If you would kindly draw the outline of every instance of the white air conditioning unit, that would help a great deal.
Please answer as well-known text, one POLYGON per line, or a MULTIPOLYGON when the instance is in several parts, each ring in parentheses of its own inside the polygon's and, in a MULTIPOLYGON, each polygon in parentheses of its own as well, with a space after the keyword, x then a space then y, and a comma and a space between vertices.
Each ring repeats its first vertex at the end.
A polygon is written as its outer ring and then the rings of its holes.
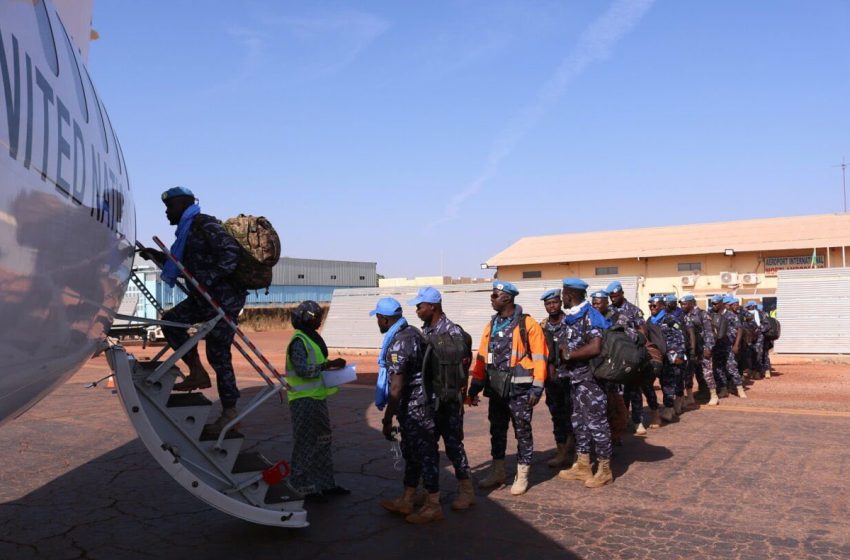
POLYGON ((683 287, 692 287, 695 285, 696 281, 696 276, 691 275, 689 276, 684 276, 680 277, 680 282, 683 287))
POLYGON ((720 275, 721 284, 725 286, 738 285, 738 275, 736 272, 732 272, 726 271, 728 272, 721 272, 720 275))
POLYGON ((760 281, 758 274, 754 273, 743 273, 742 276, 742 284, 749 285, 758 284, 760 281))

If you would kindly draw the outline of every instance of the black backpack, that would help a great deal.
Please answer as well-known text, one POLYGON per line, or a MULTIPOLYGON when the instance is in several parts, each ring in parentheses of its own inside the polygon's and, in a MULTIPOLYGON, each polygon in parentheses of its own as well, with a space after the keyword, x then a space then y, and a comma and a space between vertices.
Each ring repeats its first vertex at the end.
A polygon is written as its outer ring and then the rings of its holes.
POLYGON ((769 328, 765 334, 765 339, 770 341, 774 341, 780 338, 781 334, 781 325, 779 321, 775 318, 769 316, 765 316, 769 328))
POLYGON ((667 354, 667 347, 666 340, 660 325, 647 321, 646 325, 649 341, 656 346, 663 356, 667 354))
POLYGON ((472 337, 458 326, 462 333, 458 335, 444 334, 433 334, 425 337, 426 347, 423 363, 423 369, 430 384, 436 409, 444 405, 462 406, 463 398, 467 385, 472 355, 472 337))
POLYGON ((728 320, 723 313, 711 313, 710 316, 711 322, 715 337, 715 340, 719 342, 726 339, 728 330, 728 320))
POLYGON ((590 361, 596 379, 610 382, 628 384, 638 382, 649 359, 646 347, 646 339, 641 333, 637 333, 637 340, 633 340, 621 325, 615 325, 603 331, 602 348, 600 355, 590 361))

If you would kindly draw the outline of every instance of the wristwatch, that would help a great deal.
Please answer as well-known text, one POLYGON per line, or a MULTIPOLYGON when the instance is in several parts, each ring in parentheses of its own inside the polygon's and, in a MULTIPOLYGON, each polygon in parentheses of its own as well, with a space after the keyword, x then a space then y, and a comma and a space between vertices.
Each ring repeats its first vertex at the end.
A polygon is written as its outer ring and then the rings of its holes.
POLYGON ((569 361, 571 360, 571 356, 570 352, 567 352, 565 356, 565 361, 569 361))

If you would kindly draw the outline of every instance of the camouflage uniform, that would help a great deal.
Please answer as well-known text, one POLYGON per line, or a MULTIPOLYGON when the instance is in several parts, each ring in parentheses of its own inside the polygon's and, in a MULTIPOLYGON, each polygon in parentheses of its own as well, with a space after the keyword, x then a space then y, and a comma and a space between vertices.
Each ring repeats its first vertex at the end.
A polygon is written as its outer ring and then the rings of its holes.
POLYGON ((395 335, 387 350, 387 370, 391 386, 395 383, 403 383, 402 395, 397 413, 400 427, 402 453, 405 461, 404 486, 416 489, 421 479, 425 489, 430 493, 439 492, 439 456, 433 407, 423 377, 424 344, 420 332, 413 326, 404 326, 395 335))
MULTIPOLYGON (((510 398, 502 398, 488 390, 488 419, 490 423, 491 447, 491 456, 495 459, 504 459, 507 446, 507 432, 509 423, 513 422, 514 432, 518 447, 517 464, 531 465, 533 450, 532 417, 534 408, 528 404, 529 387, 514 383, 510 398)), ((521 310, 506 322, 500 322, 500 317, 496 316, 490 337, 489 350, 493 357, 493 363, 489 366, 507 372, 511 367, 512 343, 517 319, 522 320, 521 310)))
MULTIPOLYGON (((557 351, 552 352, 550 348, 549 363, 555 366, 555 375, 546 377, 545 386, 546 404, 552 419, 554 440, 559 444, 565 444, 573 431, 571 422, 572 408, 569 379, 565 364, 561 363, 557 351)), ((554 343, 554 349, 558 348, 559 341, 565 336, 563 320, 553 325, 547 318, 539 323, 547 338, 551 337, 554 343)))
MULTIPOLYGON (((464 446, 463 418, 464 412, 462 401, 457 407, 448 406, 442 403, 435 407, 436 439, 443 438, 446 454, 453 464, 455 475, 458 480, 468 479, 470 468, 464 446)), ((463 331, 443 314, 432 327, 427 325, 423 327, 423 334, 427 336, 447 334, 454 336, 461 336, 463 331)))
MULTIPOLYGON (((186 268, 224 310, 233 321, 237 322, 238 316, 245 303, 247 292, 232 285, 228 279, 236 268, 242 249, 238 242, 226 232, 221 224, 213 217, 201 214, 196 217, 186 243, 182 262, 186 268)), ((216 373, 217 387, 222 406, 226 408, 234 407, 240 396, 232 364, 231 346, 236 332, 221 319, 205 337, 207 360, 216 373)), ((163 314, 163 320, 189 324, 204 322, 215 316, 216 312, 201 296, 192 289, 188 298, 163 314)), ((163 334, 172 348, 178 348, 190 337, 184 328, 163 326, 163 334)), ((198 352, 194 347, 189 354, 198 352)))
MULTIPOLYGON (((607 417, 607 394, 594 377, 588 360, 571 360, 566 369, 570 379, 572 392, 572 422, 576 443, 576 452, 580 454, 590 454, 592 445, 595 445, 598 460, 609 460, 612 455, 612 447, 611 432, 607 417)), ((584 315, 572 324, 567 323, 565 331, 566 335, 561 344, 563 351, 571 353, 584 346, 593 338, 602 338, 602 330, 591 325, 589 314, 593 309, 585 302, 587 308, 582 311, 584 315)))
POLYGON ((723 380, 723 386, 726 386, 731 381, 733 385, 738 386, 742 385, 743 383, 738 367, 737 359, 732 350, 738 331, 741 327, 740 320, 737 314, 729 309, 725 309, 723 313, 727 320, 727 331, 725 339, 716 341, 715 350, 713 357, 713 361, 715 369, 723 380))
MULTIPOLYGON (((658 409, 657 396, 653 387, 653 379, 640 386, 630 385, 624 386, 624 400, 626 405, 631 411, 631 418, 634 424, 642 423, 643 411, 643 400, 642 393, 647 398, 647 403, 651 410, 658 409)), ((617 313, 617 323, 638 330, 644 327, 646 322, 642 310, 633 304, 625 300, 621 306, 610 305, 609 309, 617 313)))
POLYGON ((667 352, 661 374, 661 384, 663 396, 663 403, 665 407, 673 407, 675 396, 684 396, 683 369, 683 364, 676 364, 676 360, 685 358, 686 350, 682 322, 670 313, 666 313, 657 323, 663 332, 667 348, 667 352))
POLYGON ((704 354, 704 348, 712 352, 715 345, 713 329, 708 312, 705 311, 695 306, 687 316, 687 320, 692 328, 696 331, 697 347, 695 350, 695 359, 689 361, 688 365, 691 371, 688 377, 695 376, 700 376, 704 379, 706 386, 710 389, 715 389, 716 385, 713 373, 711 358, 706 358, 704 354))

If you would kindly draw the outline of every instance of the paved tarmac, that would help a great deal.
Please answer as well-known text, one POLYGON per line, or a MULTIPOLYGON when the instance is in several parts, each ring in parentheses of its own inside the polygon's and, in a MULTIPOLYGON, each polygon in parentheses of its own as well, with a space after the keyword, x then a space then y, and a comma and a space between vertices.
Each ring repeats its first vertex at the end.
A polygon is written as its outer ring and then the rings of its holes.
MULTIPOLYGON (((372 405, 373 389, 366 384, 348 386, 331 400, 337 481, 353 490, 350 496, 309 508, 311 527, 299 531, 256 526, 228 517, 190 496, 160 470, 133 432, 116 395, 103 388, 83 389, 83 384, 105 374, 105 363, 95 359, 72 379, 29 412, 0 429, 0 559, 127 558, 410 558, 653 558, 715 557, 730 558, 850 558, 850 455, 848 433, 850 414, 846 411, 750 407, 731 396, 718 408, 687 412, 680 422, 651 432, 648 438, 625 437, 624 445, 615 449, 615 484, 598 490, 586 490, 580 483, 562 481, 544 464, 554 451, 547 409, 538 405, 534 421, 536 448, 530 491, 524 497, 511 497, 507 489, 478 494, 478 504, 466 513, 451 512, 447 505, 454 493, 455 484, 443 457, 446 520, 428 527, 414 527, 380 509, 378 499, 395 495, 402 487, 386 442, 380 435, 380 414, 372 405)), ((287 458, 291 444, 287 406, 268 402, 242 429, 248 438, 270 458, 287 458)), ((467 413, 467 447, 475 472, 482 473, 490 456, 485 405, 467 413)), ((257 390, 241 381, 246 396, 257 390)), ((787 375, 764 383, 791 382, 787 375)), ((516 449, 511 437, 508 453, 516 449)), ((513 454, 507 458, 512 472, 513 454)))

